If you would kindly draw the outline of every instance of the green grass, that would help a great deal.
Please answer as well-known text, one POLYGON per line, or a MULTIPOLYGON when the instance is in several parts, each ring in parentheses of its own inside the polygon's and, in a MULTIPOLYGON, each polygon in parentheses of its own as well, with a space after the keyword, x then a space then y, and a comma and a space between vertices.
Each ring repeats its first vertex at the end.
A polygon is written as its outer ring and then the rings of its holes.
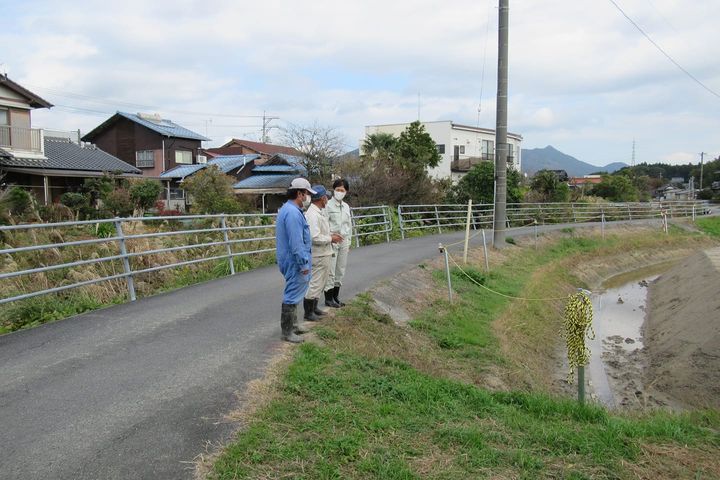
MULTIPOLYGON (((659 413, 642 416, 613 415, 604 409, 538 393, 518 392, 494 392, 457 378, 506 363, 493 332, 493 323, 511 304, 509 299, 487 293, 455 269, 451 274, 457 302, 437 301, 410 323, 411 331, 393 324, 373 309, 370 296, 362 295, 331 320, 314 329, 324 345, 302 344, 274 394, 215 463, 210 478, 402 479, 533 478, 603 479, 636 478, 629 466, 647 463, 645 447, 656 444, 682 453, 691 448, 707 461, 678 465, 677 478, 715 478, 715 459, 720 452, 720 413, 700 412, 678 415, 659 413)), ((595 238, 565 238, 539 252, 528 248, 488 274, 471 267, 465 270, 475 281, 508 295, 522 295, 535 272, 573 256, 688 240, 690 235, 673 232, 658 239, 609 237, 606 241, 595 238)), ((445 280, 444 271, 432 272, 440 289, 445 280)), ((536 315, 533 307, 522 310, 524 315, 536 315)))
POLYGON ((716 237, 720 237, 720 217, 709 217, 707 218, 700 218, 696 220, 696 224, 701 230, 710 235, 716 237))
MULTIPOLYGON (((31 328, 42 324, 59 320, 72 316, 101 308, 108 305, 86 294, 65 295, 59 294, 51 294, 32 298, 9 305, 3 312, 2 322, 0 324, 0 335, 22 329, 31 328)), ((123 303, 125 296, 116 297, 110 304, 123 303)))
POLYGON ((720 417, 715 413, 684 415, 658 414, 650 417, 634 419, 611 415, 601 408, 537 394, 517 393, 494 393, 469 385, 423 374, 404 363, 388 359, 370 360, 357 355, 336 353, 327 348, 305 344, 300 349, 283 382, 281 398, 272 402, 215 464, 213 478, 367 478, 390 479, 445 478, 480 478, 503 472, 519 478, 622 478, 622 463, 635 461, 641 454, 641 444, 647 441, 688 445, 720 445, 720 417))

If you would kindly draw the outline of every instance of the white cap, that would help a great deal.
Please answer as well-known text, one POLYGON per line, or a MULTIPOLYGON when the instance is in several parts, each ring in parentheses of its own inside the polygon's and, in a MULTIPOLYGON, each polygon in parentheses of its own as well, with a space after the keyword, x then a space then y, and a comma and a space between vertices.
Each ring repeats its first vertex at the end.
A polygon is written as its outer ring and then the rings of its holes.
POLYGON ((301 177, 293 179, 289 188, 290 189, 307 190, 312 195, 316 194, 316 191, 312 189, 309 181, 301 177))

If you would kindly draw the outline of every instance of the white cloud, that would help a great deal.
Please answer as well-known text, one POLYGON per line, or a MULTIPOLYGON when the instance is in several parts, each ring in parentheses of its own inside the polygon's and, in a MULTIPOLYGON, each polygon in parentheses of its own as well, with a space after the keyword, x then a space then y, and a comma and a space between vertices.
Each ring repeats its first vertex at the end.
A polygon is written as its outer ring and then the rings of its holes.
MULTIPOLYGON (((497 24, 495 3, 466 0, 381 0, 239 2, 232 0, 126 1, 122 2, 30 0, 10 9, 10 27, 0 30, 0 43, 14 46, 0 53, 0 61, 15 79, 40 88, 35 92, 57 104, 83 108, 82 113, 59 108, 34 114, 35 121, 51 127, 88 130, 103 121, 103 112, 144 110, 126 103, 154 106, 162 113, 197 130, 221 141, 229 136, 258 135, 257 119, 223 117, 218 114, 270 114, 282 116, 280 123, 317 121, 340 128, 353 143, 362 133, 364 125, 407 121, 417 118, 417 95, 420 91, 422 120, 450 119, 475 125, 482 90, 481 126, 494 127, 497 24), (94 99, 56 95, 57 90, 84 94, 94 99), (215 114, 189 116, 188 111, 215 114)), ((720 120, 716 114, 720 101, 702 89, 667 60, 607 2, 573 2, 550 0, 543 2, 519 2, 511 5, 509 130, 523 135, 528 148, 550 144, 593 164, 629 160, 632 141, 636 139, 638 161, 657 161, 685 151, 720 151, 717 138, 720 120)), ((666 0, 621 0, 621 5, 665 50, 710 87, 720 92, 720 44, 713 42, 720 3, 690 4, 666 0)))
POLYGON ((699 161, 699 155, 691 153, 685 152, 674 152, 663 157, 663 161, 667 163, 679 165, 681 164, 696 163, 699 161))

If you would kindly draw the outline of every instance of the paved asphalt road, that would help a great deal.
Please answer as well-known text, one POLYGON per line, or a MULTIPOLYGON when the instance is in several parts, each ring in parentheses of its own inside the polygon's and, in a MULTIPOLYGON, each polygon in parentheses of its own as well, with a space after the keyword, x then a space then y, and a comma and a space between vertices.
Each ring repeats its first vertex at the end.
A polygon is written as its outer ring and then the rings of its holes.
MULTIPOLYGON (((0 479, 176 479, 192 477, 192 459, 204 450, 206 442, 226 441, 232 427, 220 419, 239 404, 235 393, 251 380, 262 377, 265 366, 280 345, 279 316, 283 281, 276 267, 267 267, 67 319, 0 338, 0 479)), ((437 243, 462 240, 462 232, 370 246, 350 251, 347 280, 342 292, 345 299, 371 287, 375 282, 438 255, 437 243)), ((515 236, 532 231, 516 229, 509 234, 515 236)))

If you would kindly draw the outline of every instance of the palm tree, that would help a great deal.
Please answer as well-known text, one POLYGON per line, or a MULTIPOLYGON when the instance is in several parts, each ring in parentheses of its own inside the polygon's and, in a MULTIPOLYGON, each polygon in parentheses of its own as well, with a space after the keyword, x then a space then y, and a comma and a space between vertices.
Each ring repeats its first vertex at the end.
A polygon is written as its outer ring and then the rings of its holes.
POLYGON ((393 134, 381 132, 370 134, 363 140, 362 147, 362 156, 373 160, 386 159, 392 159, 394 149, 397 143, 397 139, 393 134))

